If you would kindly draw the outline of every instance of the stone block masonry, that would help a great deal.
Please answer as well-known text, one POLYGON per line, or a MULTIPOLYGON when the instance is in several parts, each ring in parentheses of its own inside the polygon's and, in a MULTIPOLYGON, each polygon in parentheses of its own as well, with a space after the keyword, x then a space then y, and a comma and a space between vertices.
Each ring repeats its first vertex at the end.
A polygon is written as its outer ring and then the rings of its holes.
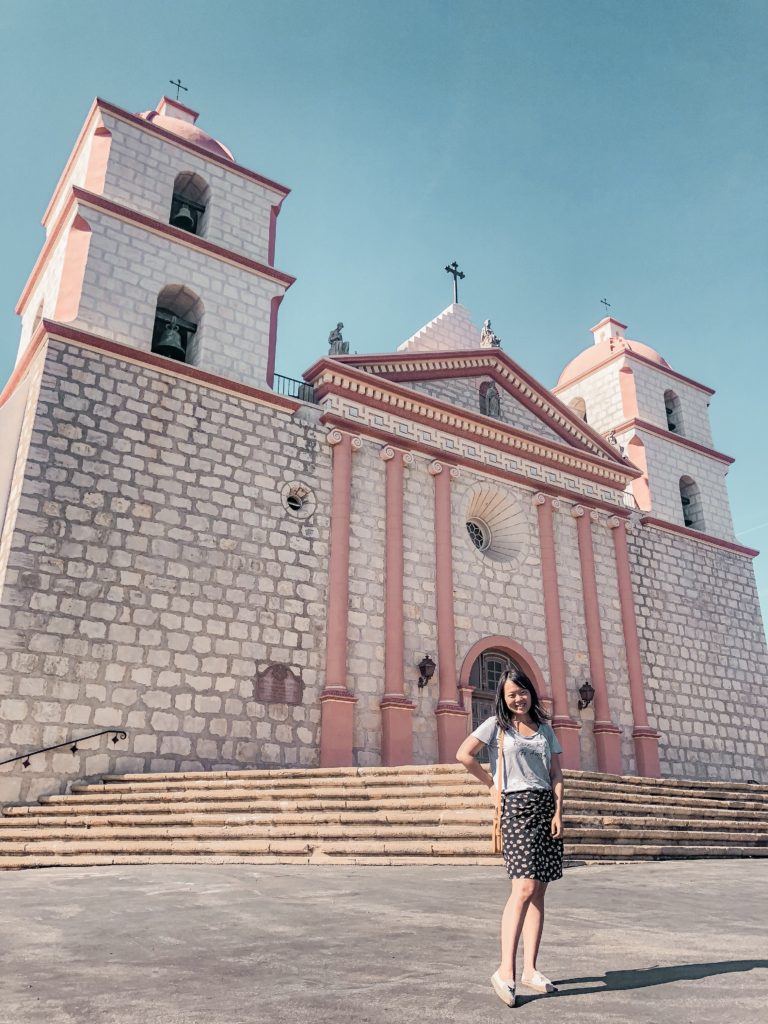
POLYGON ((650 724, 662 733, 659 743, 662 775, 678 778, 738 781, 765 780, 768 775, 768 742, 764 733, 768 714, 768 658, 751 559, 656 527, 644 526, 629 533, 634 589, 650 724))
POLYGON ((10 525, 8 572, 0 605, 0 758, 114 725, 128 729, 130 739, 115 749, 84 747, 77 756, 46 755, 34 759, 29 769, 0 770, 0 801, 34 799, 39 793, 60 791, 70 780, 104 772, 317 764, 328 557, 329 455, 315 410, 305 407, 294 414, 58 341, 49 342, 15 521, 10 525), (268 704, 255 700, 256 677, 272 664, 287 665, 303 684, 301 705, 268 704), (285 486, 298 481, 312 491, 311 514, 294 515, 284 506, 285 486))

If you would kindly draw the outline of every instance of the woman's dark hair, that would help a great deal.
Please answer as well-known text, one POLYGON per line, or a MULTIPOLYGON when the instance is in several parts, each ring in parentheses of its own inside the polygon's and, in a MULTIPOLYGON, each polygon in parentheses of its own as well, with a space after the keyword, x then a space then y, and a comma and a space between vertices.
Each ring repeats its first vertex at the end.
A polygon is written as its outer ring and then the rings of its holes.
POLYGON ((517 667, 513 667, 502 676, 497 689, 495 701, 495 710, 497 723, 500 728, 505 731, 512 728, 513 716, 504 698, 504 687, 506 682, 511 681, 528 692, 531 697, 531 705, 529 713, 535 722, 542 724, 548 721, 550 717, 541 704, 533 684, 524 672, 517 667))

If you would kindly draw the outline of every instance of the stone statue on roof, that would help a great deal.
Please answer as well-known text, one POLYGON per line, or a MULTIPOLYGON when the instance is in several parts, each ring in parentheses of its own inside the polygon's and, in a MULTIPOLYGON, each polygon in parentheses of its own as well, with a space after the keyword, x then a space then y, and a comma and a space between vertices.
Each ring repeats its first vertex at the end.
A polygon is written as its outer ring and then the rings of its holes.
POLYGON ((339 322, 334 329, 330 332, 328 341, 329 347, 329 355, 331 356, 348 354, 349 350, 349 343, 344 340, 341 333, 344 326, 343 322, 339 322))
POLYGON ((501 339, 496 336, 492 329, 490 319, 485 319, 481 333, 480 346, 484 348, 501 348, 501 339))

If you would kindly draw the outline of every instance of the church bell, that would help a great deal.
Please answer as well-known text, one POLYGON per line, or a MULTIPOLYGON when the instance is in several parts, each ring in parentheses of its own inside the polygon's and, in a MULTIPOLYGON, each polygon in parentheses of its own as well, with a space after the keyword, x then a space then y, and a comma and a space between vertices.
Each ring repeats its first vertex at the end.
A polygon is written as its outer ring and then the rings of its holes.
POLYGON ((178 210, 171 221, 172 226, 188 231, 194 231, 196 224, 195 218, 188 204, 182 203, 178 210))
POLYGON ((181 361, 185 361, 185 352, 181 337, 180 328, 174 323, 168 323, 164 329, 155 349, 157 353, 163 356, 181 361))

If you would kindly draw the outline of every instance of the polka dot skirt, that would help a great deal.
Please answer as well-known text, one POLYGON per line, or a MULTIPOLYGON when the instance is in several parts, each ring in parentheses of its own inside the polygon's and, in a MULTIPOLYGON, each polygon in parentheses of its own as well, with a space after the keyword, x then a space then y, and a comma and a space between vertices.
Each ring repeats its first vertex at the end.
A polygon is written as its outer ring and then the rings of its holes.
POLYGON ((503 794, 501 815, 502 853, 507 873, 510 878, 526 878, 546 882, 554 881, 562 876, 563 842, 551 836, 551 821, 555 811, 554 795, 551 790, 539 789, 530 789, 503 794))

